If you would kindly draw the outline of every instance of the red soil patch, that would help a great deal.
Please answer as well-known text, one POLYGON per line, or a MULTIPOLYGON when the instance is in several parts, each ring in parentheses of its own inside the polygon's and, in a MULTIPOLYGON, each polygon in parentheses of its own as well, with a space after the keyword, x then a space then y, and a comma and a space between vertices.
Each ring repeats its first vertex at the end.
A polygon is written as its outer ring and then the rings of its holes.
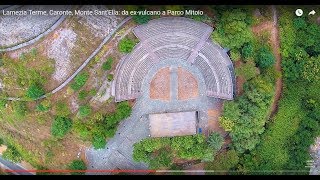
POLYGON ((150 84, 150 98, 159 100, 168 101, 170 100, 170 71, 169 67, 167 67, 159 70, 154 77, 150 84))
MULTIPOLYGON (((236 95, 239 96, 243 93, 244 89, 243 91, 243 85, 246 81, 244 77, 240 76, 236 76, 236 95)), ((242 61, 236 61, 235 63, 235 67, 238 68, 243 64, 242 61)))
POLYGON ((198 87, 198 83, 196 79, 191 73, 180 67, 178 69, 178 99, 181 100, 185 100, 194 98, 198 97, 199 93, 198 87))
POLYGON ((222 108, 222 101, 220 101, 217 109, 210 109, 207 111, 208 115, 208 128, 207 132, 205 132, 207 136, 212 132, 217 132, 221 134, 222 136, 226 135, 226 133, 222 127, 220 126, 219 121, 219 117, 221 116, 222 108))

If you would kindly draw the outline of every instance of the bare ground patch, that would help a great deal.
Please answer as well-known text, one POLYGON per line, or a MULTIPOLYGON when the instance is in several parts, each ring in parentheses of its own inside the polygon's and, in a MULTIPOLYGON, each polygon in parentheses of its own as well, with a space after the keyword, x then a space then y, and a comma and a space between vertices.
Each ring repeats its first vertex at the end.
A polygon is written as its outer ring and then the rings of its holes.
POLYGON ((183 100, 192 99, 198 97, 199 94, 198 83, 196 79, 191 73, 184 69, 180 67, 178 69, 178 98, 179 100, 183 100))
POLYGON ((150 98, 152 99, 156 99, 165 101, 169 101, 170 99, 170 71, 169 67, 167 67, 159 70, 153 78, 150 84, 150 98))

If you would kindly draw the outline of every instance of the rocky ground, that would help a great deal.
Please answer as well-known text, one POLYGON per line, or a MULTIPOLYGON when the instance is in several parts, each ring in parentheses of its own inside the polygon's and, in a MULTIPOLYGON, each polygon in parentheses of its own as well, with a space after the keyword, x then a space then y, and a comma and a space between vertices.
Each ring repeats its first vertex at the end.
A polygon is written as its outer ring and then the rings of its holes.
POLYGON ((310 174, 313 175, 320 175, 320 138, 319 136, 316 140, 315 144, 311 146, 311 156, 313 160, 313 165, 310 169, 310 174))
MULTIPOLYGON (((0 47, 8 47, 16 45, 34 38, 41 34, 53 25, 61 16, 55 16, 49 15, 45 16, 41 15, 37 15, 15 16, 5 16, 1 15, 0 18, 0 47)), ((24 10, 26 11, 31 10, 38 11, 47 10, 49 6, 29 5, 25 5, 27 6, 22 6, 15 10, 24 10)), ((64 6, 50 6, 50 9, 57 10, 64 9, 64 6)))

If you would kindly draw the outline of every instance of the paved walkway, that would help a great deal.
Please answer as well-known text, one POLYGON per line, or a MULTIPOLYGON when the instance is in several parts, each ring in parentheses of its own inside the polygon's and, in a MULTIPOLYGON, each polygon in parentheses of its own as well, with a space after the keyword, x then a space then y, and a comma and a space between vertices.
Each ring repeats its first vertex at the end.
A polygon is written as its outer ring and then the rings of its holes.
POLYGON ((12 172, 12 174, 19 175, 34 175, 33 173, 29 172, 27 172, 27 170, 16 164, 4 159, 0 156, 0 168, 2 167, 8 170, 14 170, 18 172, 12 172))
MULTIPOLYGON (((20 43, 11 47, 0 49, 0 52, 5 52, 12 51, 28 46, 33 44, 40 40, 42 38, 50 33, 56 29, 66 18, 67 17, 63 15, 59 17, 56 22, 53 23, 51 27, 50 27, 46 30, 43 32, 39 34, 35 37, 31 39, 30 39, 25 42, 20 43)), ((6 9, 8 12, 8 8, 13 8, 15 9, 21 6, 11 6, 6 9)), ((63 10, 70 9, 71 6, 66 6, 63 10)))
MULTIPOLYGON (((215 107, 217 100, 218 99, 207 97, 205 93, 205 83, 201 74, 198 70, 188 63, 186 61, 174 59, 169 60, 166 60, 159 63, 151 69, 149 71, 142 84, 142 95, 138 98, 136 103, 133 108, 133 111, 130 117, 121 122, 115 136, 108 141, 105 149, 96 150, 92 148, 86 150, 86 157, 88 161, 88 169, 93 170, 98 170, 109 169, 107 170, 120 169, 130 170, 137 169, 147 169, 147 164, 134 162, 132 158, 133 150, 133 144, 143 139, 150 137, 148 114, 153 113, 160 113, 184 111, 199 111, 199 122, 198 126, 204 130, 208 127, 208 119, 207 110, 215 107), (167 102, 159 100, 154 100, 149 98, 149 87, 154 75, 163 67, 170 67, 174 70, 178 67, 182 67, 190 72, 198 79, 199 87, 199 97, 195 99, 185 100, 179 100, 176 98, 172 98, 170 102, 167 102)), ((170 78, 175 79, 177 89, 177 79, 174 72, 170 78)), ((100 173, 104 175, 109 173, 100 173)), ((96 172, 91 174, 97 174, 96 172)), ((174 86, 175 83, 171 84, 174 86)), ((176 90, 171 90, 175 92, 176 90)))

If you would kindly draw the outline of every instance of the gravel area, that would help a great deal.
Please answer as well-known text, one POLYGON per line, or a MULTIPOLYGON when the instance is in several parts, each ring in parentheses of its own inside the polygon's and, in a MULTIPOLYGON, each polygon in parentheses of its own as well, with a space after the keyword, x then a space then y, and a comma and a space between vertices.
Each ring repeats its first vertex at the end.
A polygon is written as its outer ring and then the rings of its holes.
POLYGON ((320 175, 320 138, 319 136, 316 140, 315 144, 311 146, 311 156, 314 162, 313 161, 313 165, 310 169, 310 175, 320 175))
POLYGON ((71 29, 60 29, 56 31, 54 36, 55 38, 48 47, 47 54, 49 58, 53 58, 56 62, 55 67, 55 71, 53 75, 53 78, 59 82, 63 82, 70 74, 70 70, 72 70, 71 65, 70 59, 71 55, 71 51, 75 44, 77 38, 77 34, 71 29))
MULTIPOLYGON (((49 15, 45 16, 41 15, 27 15, 25 16, 0 16, 0 47, 8 47, 16 45, 34 38, 44 32, 54 24, 61 16, 55 16, 49 15)), ((48 8, 55 10, 62 10, 66 7, 57 5, 48 7, 49 6, 29 5, 21 6, 15 10, 33 10, 38 11, 48 10, 48 8)))

